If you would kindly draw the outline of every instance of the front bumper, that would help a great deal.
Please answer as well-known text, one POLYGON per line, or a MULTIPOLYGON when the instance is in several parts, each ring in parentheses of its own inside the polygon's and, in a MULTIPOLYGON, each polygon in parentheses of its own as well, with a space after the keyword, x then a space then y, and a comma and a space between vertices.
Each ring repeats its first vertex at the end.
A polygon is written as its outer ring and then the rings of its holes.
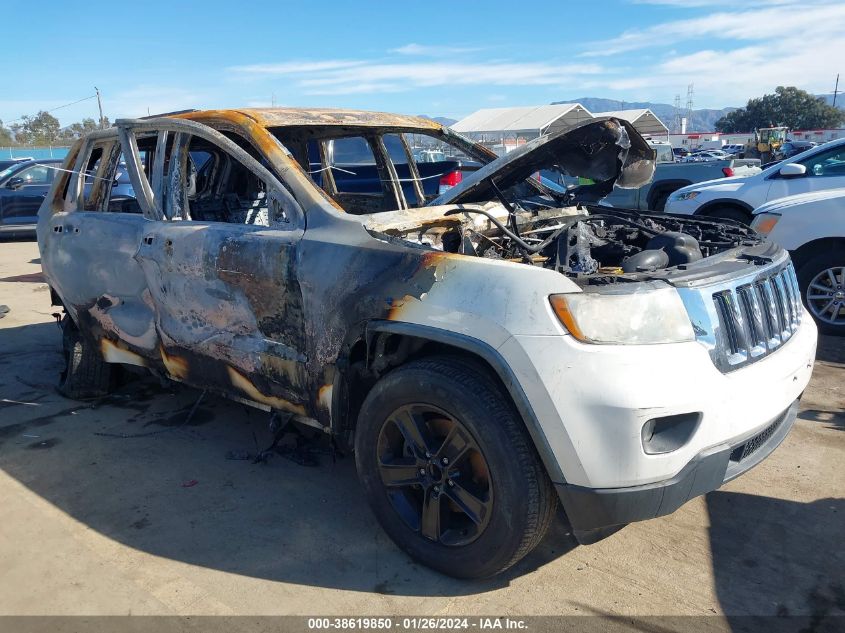
POLYGON ((795 399, 789 407, 774 419, 741 440, 717 445, 700 452, 676 475, 664 481, 624 488, 590 488, 564 483, 555 485, 577 538, 587 544, 606 534, 606 528, 649 519, 669 514, 691 499, 717 489, 723 484, 756 466, 780 445, 792 428, 797 415, 799 401, 795 399))
POLYGON ((676 476, 698 455, 716 446, 733 445, 756 433, 789 408, 809 384, 815 356, 817 328, 807 316, 789 340, 774 352, 734 371, 722 373, 715 366, 706 347, 698 342, 657 345, 586 345, 569 336, 548 337, 514 336, 499 348, 535 410, 550 450, 546 461, 559 465, 560 478, 552 474, 553 483, 565 483, 590 489, 629 488, 666 481, 676 476), (683 445, 666 453, 646 454, 641 433, 648 420, 699 413, 701 422, 683 445))

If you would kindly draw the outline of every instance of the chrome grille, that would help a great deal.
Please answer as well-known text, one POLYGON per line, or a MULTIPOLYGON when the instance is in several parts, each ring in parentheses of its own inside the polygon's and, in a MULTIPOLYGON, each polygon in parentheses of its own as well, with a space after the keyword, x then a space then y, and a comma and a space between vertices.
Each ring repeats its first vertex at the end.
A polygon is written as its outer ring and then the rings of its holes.
POLYGON ((797 280, 792 263, 788 264, 770 274, 758 277, 752 281, 712 293, 719 325, 716 339, 721 341, 721 349, 724 355, 724 369, 734 369, 772 352, 786 342, 798 328, 802 311, 797 280))
POLYGON ((779 348, 797 331, 803 308, 794 269, 786 253, 782 251, 777 260, 765 267, 755 265, 750 272, 724 283, 698 286, 693 284, 676 288, 685 305, 698 341, 707 348, 713 362, 720 371, 727 373, 766 356, 779 348))

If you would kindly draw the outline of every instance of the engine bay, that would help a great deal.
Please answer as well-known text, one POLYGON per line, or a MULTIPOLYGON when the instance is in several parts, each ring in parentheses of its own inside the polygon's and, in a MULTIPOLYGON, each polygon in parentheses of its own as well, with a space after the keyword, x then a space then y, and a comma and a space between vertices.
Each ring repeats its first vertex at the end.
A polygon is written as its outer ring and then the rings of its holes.
POLYGON ((414 228, 385 227, 379 231, 425 247, 464 255, 513 261, 554 270, 584 284, 638 281, 656 272, 680 268, 739 247, 759 245, 764 239, 750 228, 732 221, 661 214, 654 214, 596 206, 544 210, 540 212, 508 212, 500 207, 464 205, 441 212, 442 221, 418 222, 414 228))

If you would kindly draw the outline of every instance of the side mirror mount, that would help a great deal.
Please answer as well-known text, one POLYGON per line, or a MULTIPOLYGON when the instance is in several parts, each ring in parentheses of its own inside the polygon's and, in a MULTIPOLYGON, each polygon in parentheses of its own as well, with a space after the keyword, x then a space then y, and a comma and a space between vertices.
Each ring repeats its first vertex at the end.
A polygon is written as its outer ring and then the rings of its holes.
POLYGON ((779 168, 779 176, 787 178, 792 178, 805 176, 807 171, 806 167, 803 165, 795 163, 788 163, 779 168))
POLYGON ((6 188, 14 190, 18 189, 23 186, 24 182, 25 182, 23 178, 19 177, 14 177, 9 180, 6 184, 6 188))

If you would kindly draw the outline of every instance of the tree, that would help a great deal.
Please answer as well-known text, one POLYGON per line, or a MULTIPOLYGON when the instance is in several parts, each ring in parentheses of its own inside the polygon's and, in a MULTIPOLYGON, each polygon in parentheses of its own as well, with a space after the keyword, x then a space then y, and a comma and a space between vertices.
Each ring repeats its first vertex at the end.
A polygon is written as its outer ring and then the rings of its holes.
MULTIPOLYGON (((61 136, 62 140, 74 140, 100 128, 98 124, 93 118, 85 118, 80 122, 74 123, 66 127, 61 130, 61 136)), ((108 118, 104 116, 104 126, 107 127, 110 125, 108 118)))
POLYGON ((14 139, 13 139, 11 130, 4 126, 2 120, 0 120, 0 146, 9 146, 13 144, 14 139))
POLYGON ((836 127, 845 122, 845 111, 827 104, 823 98, 817 97, 795 87, 778 86, 774 94, 767 94, 760 98, 750 99, 745 107, 731 112, 718 120, 715 124, 716 131, 728 133, 735 132, 748 132, 763 127, 787 127, 791 130, 826 128, 836 127))
POLYGON ((21 118, 22 122, 14 124, 11 127, 17 143, 23 145, 52 145, 60 137, 60 125, 57 119, 45 111, 40 111, 35 116, 25 115, 21 118))

